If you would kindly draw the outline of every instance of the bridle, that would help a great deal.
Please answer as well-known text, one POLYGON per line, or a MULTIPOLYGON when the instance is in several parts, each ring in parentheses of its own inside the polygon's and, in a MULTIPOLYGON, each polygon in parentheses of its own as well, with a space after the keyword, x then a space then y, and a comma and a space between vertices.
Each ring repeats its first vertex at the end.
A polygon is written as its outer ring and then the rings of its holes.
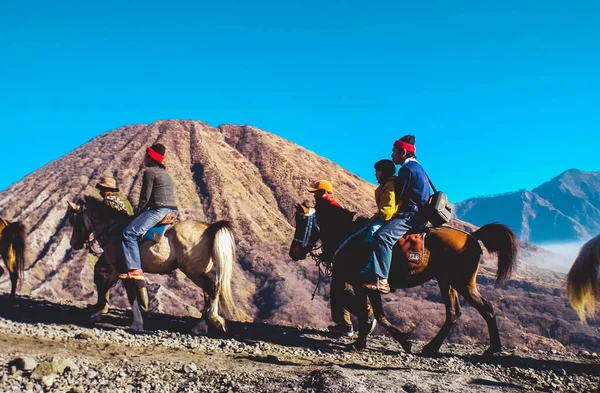
POLYGON ((299 213, 301 216, 306 217, 307 221, 305 228, 304 234, 302 238, 298 238, 294 237, 293 242, 300 243, 303 248, 309 248, 313 249, 310 252, 314 251, 320 248, 320 246, 315 248, 316 241, 311 244, 310 239, 313 231, 313 227, 320 231, 316 216, 316 210, 310 207, 307 213, 299 213))
POLYGON ((307 253, 314 261, 319 273, 317 280, 317 284, 313 292, 311 300, 314 300, 320 284, 322 275, 328 276, 332 276, 333 260, 323 259, 321 253, 314 252, 321 249, 321 245, 316 245, 318 239, 312 244, 310 240, 314 227, 320 232, 320 228, 317 221, 316 213, 316 209, 310 207, 307 213, 297 213, 307 219, 305 229, 302 238, 294 237, 293 242, 299 243, 304 249, 310 249, 307 253))
POLYGON ((87 228, 86 222, 85 224, 86 218, 82 215, 88 211, 85 205, 79 205, 81 209, 77 210, 73 210, 72 213, 76 218, 78 215, 83 222, 79 225, 83 225, 84 232, 90 231, 90 234, 87 238, 83 243, 83 246, 88 249, 91 254, 98 257, 104 252, 96 250, 95 242, 101 247, 101 240, 107 232, 110 232, 112 225, 98 235, 94 235, 93 228, 87 228))

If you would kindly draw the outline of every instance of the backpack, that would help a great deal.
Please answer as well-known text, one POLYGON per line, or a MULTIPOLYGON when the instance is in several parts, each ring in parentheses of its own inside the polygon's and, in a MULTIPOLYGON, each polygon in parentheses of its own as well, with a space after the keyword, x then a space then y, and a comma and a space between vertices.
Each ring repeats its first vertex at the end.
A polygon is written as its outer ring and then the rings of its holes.
POLYGON ((433 193, 423 207, 423 210, 425 214, 425 218, 435 227, 441 226, 449 221, 452 215, 452 206, 444 192, 436 190, 436 189, 428 176, 428 181, 433 191, 433 193))

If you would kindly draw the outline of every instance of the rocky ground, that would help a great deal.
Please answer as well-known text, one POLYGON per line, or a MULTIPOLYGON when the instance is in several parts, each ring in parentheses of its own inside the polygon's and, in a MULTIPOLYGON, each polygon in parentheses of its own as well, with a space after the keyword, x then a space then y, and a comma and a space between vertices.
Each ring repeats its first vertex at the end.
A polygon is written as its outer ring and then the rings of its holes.
MULTIPOLYGON (((196 320, 155 313, 149 317, 146 333, 133 335, 127 331, 128 317, 124 310, 113 310, 102 323, 94 326, 87 322, 88 311, 82 303, 49 301, 30 298, 20 298, 15 306, 7 307, 6 296, 0 296, 0 392, 288 392, 509 392, 532 391, 557 392, 592 392, 598 379, 600 362, 596 354, 584 352, 577 354, 552 350, 548 352, 508 350, 492 358, 479 357, 486 347, 448 344, 443 347, 440 356, 434 358, 404 353, 397 344, 377 330, 365 351, 358 353, 347 350, 351 339, 334 337, 323 331, 309 328, 230 322, 228 337, 210 333, 206 336, 195 336, 188 333, 196 320)), ((424 343, 416 343, 416 352, 424 343)))

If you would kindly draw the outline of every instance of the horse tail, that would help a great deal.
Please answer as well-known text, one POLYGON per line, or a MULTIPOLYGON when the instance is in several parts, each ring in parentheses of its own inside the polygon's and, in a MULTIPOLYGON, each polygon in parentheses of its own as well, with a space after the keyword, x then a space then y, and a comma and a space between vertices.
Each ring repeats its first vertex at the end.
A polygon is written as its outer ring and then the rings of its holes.
POLYGON ((508 227, 504 225, 496 223, 491 223, 483 226, 472 234, 478 241, 479 239, 491 254, 496 254, 498 259, 498 267, 496 279, 497 284, 503 283, 509 279, 516 265, 517 260, 518 242, 515 233, 508 227))
POLYGON ((583 245, 567 276, 567 295, 572 306, 576 311, 582 321, 585 321, 587 315, 594 315, 596 308, 596 302, 600 300, 600 284, 599 280, 600 266, 600 234, 583 245))
POLYGON ((229 221, 219 221, 209 226, 207 230, 214 233, 212 253, 212 258, 216 269, 215 292, 216 299, 219 299, 219 306, 226 310, 232 317, 236 316, 238 312, 233 300, 231 285, 233 266, 235 262, 235 242, 229 221))

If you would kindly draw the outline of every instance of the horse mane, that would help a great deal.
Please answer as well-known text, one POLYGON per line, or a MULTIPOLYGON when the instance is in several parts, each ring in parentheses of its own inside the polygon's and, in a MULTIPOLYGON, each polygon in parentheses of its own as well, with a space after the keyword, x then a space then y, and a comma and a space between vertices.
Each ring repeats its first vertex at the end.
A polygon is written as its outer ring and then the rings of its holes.
POLYGON ((316 208, 319 215, 320 225, 324 224, 323 220, 326 220, 325 225, 331 222, 342 228, 352 229, 351 232, 355 231, 363 227, 368 223, 369 219, 363 216, 360 216, 354 219, 356 213, 342 207, 333 205, 326 201, 317 200, 316 204, 316 208))
POLYGON ((101 216, 105 221, 122 222, 130 221, 131 218, 126 212, 118 210, 107 205, 104 201, 97 198, 93 196, 86 195, 83 202, 88 209, 92 212, 101 216))

